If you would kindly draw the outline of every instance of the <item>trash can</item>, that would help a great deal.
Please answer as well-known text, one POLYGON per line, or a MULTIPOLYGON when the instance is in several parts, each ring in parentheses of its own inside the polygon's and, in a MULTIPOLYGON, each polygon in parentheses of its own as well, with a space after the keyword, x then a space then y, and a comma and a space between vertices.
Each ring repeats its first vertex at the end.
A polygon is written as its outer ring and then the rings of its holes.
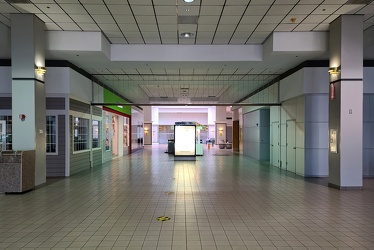
POLYGON ((168 154, 174 154, 174 139, 172 140, 168 140, 168 154))

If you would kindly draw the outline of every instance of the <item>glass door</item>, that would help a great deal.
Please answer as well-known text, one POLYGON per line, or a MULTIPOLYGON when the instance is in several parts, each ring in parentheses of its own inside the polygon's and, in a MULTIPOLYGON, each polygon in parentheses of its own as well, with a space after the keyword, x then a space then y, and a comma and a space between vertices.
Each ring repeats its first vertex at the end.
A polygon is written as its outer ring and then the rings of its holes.
POLYGON ((2 151, 6 150, 6 122, 3 120, 1 120, 0 123, 0 150, 2 151))

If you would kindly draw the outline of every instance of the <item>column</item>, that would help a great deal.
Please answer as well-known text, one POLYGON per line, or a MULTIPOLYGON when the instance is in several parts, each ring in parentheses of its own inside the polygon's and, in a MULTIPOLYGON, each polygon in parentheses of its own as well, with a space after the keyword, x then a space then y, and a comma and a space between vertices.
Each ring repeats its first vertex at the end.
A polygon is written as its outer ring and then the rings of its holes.
POLYGON ((330 90, 329 113, 329 186, 334 187, 339 189, 362 188, 363 182, 363 75, 363 16, 357 15, 342 15, 330 24, 330 90))
POLYGON ((45 24, 33 14, 11 14, 11 50, 12 72, 12 140, 13 150, 35 150, 35 185, 37 186, 46 183, 46 151, 45 147, 46 141, 45 133, 46 121, 45 87, 44 83, 45 51, 45 24), (43 67, 37 72, 37 67, 43 67))
POLYGON ((218 144, 224 142, 222 143, 226 143, 226 129, 227 125, 226 116, 226 106, 217 106, 216 108, 216 112, 215 131, 215 143, 218 144))
POLYGON ((240 151, 239 146, 240 131, 239 120, 239 108, 238 108, 233 111, 233 130, 232 135, 233 133, 233 139, 232 143, 233 151, 238 152, 240 151))
POLYGON ((150 106, 145 106, 143 107, 144 117, 144 145, 152 145, 152 107, 150 106))

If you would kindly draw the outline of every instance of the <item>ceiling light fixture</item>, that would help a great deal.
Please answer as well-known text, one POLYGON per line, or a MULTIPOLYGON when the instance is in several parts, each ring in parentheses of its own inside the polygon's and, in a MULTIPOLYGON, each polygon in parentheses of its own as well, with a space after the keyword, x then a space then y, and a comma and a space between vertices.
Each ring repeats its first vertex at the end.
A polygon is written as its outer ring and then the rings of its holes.
POLYGON ((191 3, 195 1, 193 0, 184 0, 184 2, 189 3, 191 3))
POLYGON ((183 38, 191 38, 195 35, 193 33, 189 32, 183 32, 185 33, 181 33, 180 36, 183 38))

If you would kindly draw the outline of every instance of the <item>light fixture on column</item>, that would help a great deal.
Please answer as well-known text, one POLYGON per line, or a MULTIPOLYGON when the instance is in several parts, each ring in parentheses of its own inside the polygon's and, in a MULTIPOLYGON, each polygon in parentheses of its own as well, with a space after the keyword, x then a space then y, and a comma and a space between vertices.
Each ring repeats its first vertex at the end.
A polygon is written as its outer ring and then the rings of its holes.
POLYGON ((221 128, 219 128, 219 135, 222 136, 223 134, 223 129, 221 128))
POLYGON ((328 72, 329 72, 330 75, 335 75, 340 73, 340 67, 330 67, 328 72))
POLYGON ((148 128, 144 128, 145 135, 148 135, 148 128))
POLYGON ((46 70, 46 68, 41 66, 37 66, 35 69, 36 73, 39 75, 43 76, 45 74, 46 70))

